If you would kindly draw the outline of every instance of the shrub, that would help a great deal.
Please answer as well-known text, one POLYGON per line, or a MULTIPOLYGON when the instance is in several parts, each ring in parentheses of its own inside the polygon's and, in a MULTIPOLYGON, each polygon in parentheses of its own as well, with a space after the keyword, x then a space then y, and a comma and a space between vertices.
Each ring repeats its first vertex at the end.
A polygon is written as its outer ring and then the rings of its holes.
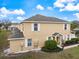
POLYGON ((48 49, 44 47, 43 46, 41 50, 45 52, 58 52, 64 50, 61 48, 57 47, 54 49, 48 49))
POLYGON ((73 38, 70 40, 74 40, 78 42, 79 40, 79 38, 73 38))
POLYGON ((53 40, 47 40, 45 43, 45 48, 50 49, 55 49, 57 46, 57 42, 53 40))
POLYGON ((63 50, 57 46, 57 42, 53 40, 47 40, 45 43, 44 48, 43 46, 41 50, 47 52, 59 52, 57 51, 63 50))
POLYGON ((65 47, 67 45, 77 44, 79 42, 79 38, 72 38, 71 40, 67 40, 65 43, 65 47))

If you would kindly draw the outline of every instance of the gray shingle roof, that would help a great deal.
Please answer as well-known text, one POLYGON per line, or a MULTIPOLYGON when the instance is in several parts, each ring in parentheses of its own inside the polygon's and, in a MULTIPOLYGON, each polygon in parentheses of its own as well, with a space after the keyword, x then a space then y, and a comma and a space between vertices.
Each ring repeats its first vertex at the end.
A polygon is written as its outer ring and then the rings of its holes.
POLYGON ((58 35, 62 36, 62 35, 56 32, 57 33, 52 34, 52 36, 54 36, 58 35))
POLYGON ((59 22, 67 22, 67 21, 60 19, 53 17, 49 17, 37 14, 38 15, 32 16, 32 17, 25 20, 23 21, 46 21, 59 22))
POLYGON ((13 30, 10 31, 12 31, 11 34, 10 38, 24 38, 23 32, 21 32, 18 28, 14 27, 13 30))

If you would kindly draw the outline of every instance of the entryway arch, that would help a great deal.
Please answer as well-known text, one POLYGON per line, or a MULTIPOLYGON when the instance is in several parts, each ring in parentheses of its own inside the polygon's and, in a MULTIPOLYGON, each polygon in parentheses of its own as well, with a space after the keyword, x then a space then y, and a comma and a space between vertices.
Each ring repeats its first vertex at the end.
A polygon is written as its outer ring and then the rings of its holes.
POLYGON ((52 34, 53 40, 55 40, 59 46, 60 45, 62 44, 63 36, 63 35, 57 32, 56 32, 52 34))

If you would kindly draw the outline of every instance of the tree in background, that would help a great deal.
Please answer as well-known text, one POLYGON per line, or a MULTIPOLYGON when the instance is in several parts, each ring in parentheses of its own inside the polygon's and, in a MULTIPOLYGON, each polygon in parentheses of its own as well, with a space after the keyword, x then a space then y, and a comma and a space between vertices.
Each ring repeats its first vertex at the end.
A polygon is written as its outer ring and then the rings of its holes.
MULTIPOLYGON (((79 21, 72 21, 71 24, 71 28, 72 32, 75 28, 79 28, 79 21)), ((79 37, 79 30, 75 31, 75 33, 76 37, 79 37)))
POLYGON ((2 23, 0 23, 0 30, 2 26, 2 23))
POLYGON ((71 24, 71 30, 75 29, 75 28, 79 27, 79 22, 78 24, 79 21, 72 21, 71 24))
POLYGON ((75 31, 77 32, 75 33, 78 38, 79 36, 79 31, 75 31))
POLYGON ((5 29, 8 30, 8 28, 11 24, 11 21, 8 19, 2 19, 0 22, 0 27, 4 26, 5 29))

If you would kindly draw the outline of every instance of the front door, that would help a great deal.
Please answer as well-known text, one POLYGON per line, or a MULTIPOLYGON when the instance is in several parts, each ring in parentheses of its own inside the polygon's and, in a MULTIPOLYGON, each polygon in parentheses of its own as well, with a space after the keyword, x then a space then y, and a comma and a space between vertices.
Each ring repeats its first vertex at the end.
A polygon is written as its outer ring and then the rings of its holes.
POLYGON ((60 37, 58 35, 55 40, 56 40, 57 44, 60 44, 60 37))

